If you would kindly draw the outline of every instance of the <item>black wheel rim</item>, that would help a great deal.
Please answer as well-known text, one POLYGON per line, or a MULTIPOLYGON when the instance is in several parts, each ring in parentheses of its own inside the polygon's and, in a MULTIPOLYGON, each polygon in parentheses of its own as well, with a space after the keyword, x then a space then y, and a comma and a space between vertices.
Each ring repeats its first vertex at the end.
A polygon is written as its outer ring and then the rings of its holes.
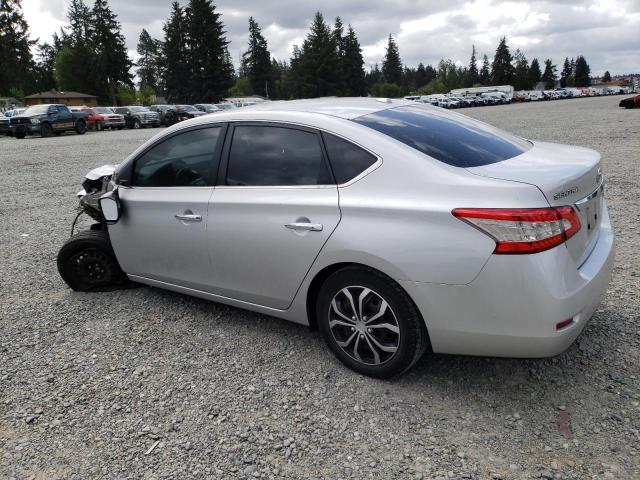
POLYGON ((395 314, 386 300, 378 293, 369 288, 361 286, 347 286, 336 293, 331 302, 328 314, 329 327, 336 344, 351 358, 363 364, 379 366, 386 363, 394 357, 400 345, 400 326, 395 314))
POLYGON ((111 256, 102 251, 95 249, 88 249, 75 256, 70 259, 70 261, 75 274, 79 281, 90 287, 107 284, 114 280, 115 265, 111 256))

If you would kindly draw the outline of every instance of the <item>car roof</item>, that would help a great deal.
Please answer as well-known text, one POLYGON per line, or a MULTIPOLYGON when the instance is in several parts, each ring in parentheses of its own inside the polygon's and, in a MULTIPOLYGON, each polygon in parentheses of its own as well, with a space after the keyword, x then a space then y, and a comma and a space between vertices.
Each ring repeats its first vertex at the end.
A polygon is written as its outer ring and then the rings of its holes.
POLYGON ((347 119, 353 119, 365 115, 388 109, 395 108, 399 106, 411 105, 415 105, 415 102, 402 99, 395 99, 363 97, 328 97, 324 98, 309 99, 286 101, 271 101, 245 107, 236 112, 230 112, 225 115, 249 111, 274 112, 289 112, 312 113, 322 114, 347 119))

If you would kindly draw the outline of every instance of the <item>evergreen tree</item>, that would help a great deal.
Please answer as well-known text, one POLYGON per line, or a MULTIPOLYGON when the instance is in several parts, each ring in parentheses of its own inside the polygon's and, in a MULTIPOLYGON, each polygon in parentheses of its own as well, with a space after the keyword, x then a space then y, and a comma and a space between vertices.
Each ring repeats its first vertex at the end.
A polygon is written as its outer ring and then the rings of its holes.
POLYGON ((308 97, 319 97, 338 94, 339 83, 334 75, 339 66, 339 61, 335 36, 330 27, 325 22, 321 12, 316 12, 310 31, 304 41, 297 58, 294 56, 291 62, 292 69, 299 81, 297 96, 308 97))
POLYGON ((486 54, 484 54, 483 57, 483 61, 481 69, 479 75, 479 80, 482 85, 488 85, 490 80, 490 66, 488 58, 486 54))
POLYGON ((402 64, 397 45, 391 33, 388 38, 388 43, 384 60, 382 66, 382 74, 383 78, 386 83, 393 83, 400 86, 402 82, 403 72, 402 64))
POLYGON ((172 3, 172 10, 169 18, 163 27, 165 37, 162 49, 163 59, 162 64, 163 80, 164 86, 168 100, 173 103, 178 103, 185 102, 188 95, 189 75, 187 63, 187 45, 185 35, 186 27, 186 23, 184 11, 177 1, 172 3))
POLYGON ((344 76, 344 67, 345 45, 344 26, 340 17, 339 16, 335 18, 333 30, 333 37, 336 48, 336 55, 337 61, 335 73, 335 80, 336 84, 335 89, 335 95, 342 96, 347 95, 347 85, 344 76))
POLYGON ((575 73, 575 83, 577 87, 587 87, 591 85, 590 72, 590 68, 584 56, 580 55, 576 58, 575 73))
POLYGON ((567 81, 569 77, 573 74, 570 61, 569 61, 568 57, 565 57, 563 68, 560 75, 560 86, 563 88, 567 86, 567 81))
POLYGON ((57 35, 54 32, 52 44, 47 43, 39 44, 38 47, 38 59, 36 64, 35 77, 35 87, 37 91, 48 91, 56 88, 56 82, 54 74, 54 64, 55 58, 60 48, 60 42, 57 35))
POLYGON ((210 0, 190 0, 185 12, 187 38, 189 88, 187 98, 189 102, 201 102, 218 101, 224 97, 233 83, 234 70, 227 48, 229 42, 226 40, 224 26, 220 18, 220 14, 215 12, 215 7, 210 0))
POLYGON ((128 56, 125 39, 121 31, 121 26, 116 16, 110 9, 106 0, 96 0, 92 12, 93 43, 95 59, 92 75, 96 85, 95 94, 104 101, 108 101, 113 105, 116 101, 116 95, 119 86, 133 87, 132 77, 129 73, 132 63, 128 56))
POLYGON ((347 34, 344 38, 344 55, 342 58, 342 71, 346 90, 345 94, 349 96, 365 96, 367 89, 365 79, 365 75, 363 67, 364 61, 361 48, 355 32, 350 24, 347 30, 347 34))
POLYGON ((555 87, 555 83, 557 79, 556 69, 556 65, 553 64, 551 59, 545 59, 545 68, 541 79, 545 84, 545 89, 551 89, 555 87))
POLYGON ((96 95, 96 82, 92 72, 94 68, 96 59, 94 50, 93 39, 94 33, 92 24, 91 11, 83 0, 71 0, 67 14, 68 27, 62 29, 59 41, 61 46, 56 52, 54 60, 54 73, 57 85, 60 90, 72 90, 96 95))
POLYGON ((34 61, 31 52, 31 47, 36 43, 29 39, 28 25, 22 13, 21 0, 0 0, 0 94, 11 95, 20 93, 21 97, 33 88, 34 61))
POLYGON ((377 83, 381 82, 382 78, 382 74, 377 63, 373 66, 371 66, 369 71, 365 75, 365 80, 368 90, 371 90, 372 86, 377 83))
POLYGON ((415 78, 416 88, 419 88, 418 89, 422 87, 428 83, 426 79, 426 69, 423 63, 421 62, 420 62, 416 70, 415 78))
POLYGON ((472 45, 472 52, 468 69, 468 82, 469 86, 472 86, 480 81, 480 76, 477 65, 475 45, 472 45))
POLYGON ((266 97, 268 89, 268 84, 271 80, 271 72, 272 66, 271 59, 271 55, 268 49, 267 42, 261 33, 261 29, 257 22, 251 16, 249 19, 249 49, 243 54, 242 61, 242 74, 248 78, 253 92, 266 97))
POLYGON ((518 49, 514 55, 515 64, 514 79, 514 86, 515 90, 527 90, 531 89, 531 82, 530 78, 529 65, 527 60, 524 54, 518 49))
POLYGON ((530 80, 531 84, 531 88, 535 88, 535 87, 541 80, 542 74, 539 63, 538 59, 534 58, 531 63, 529 70, 530 80))
POLYGON ((137 75, 139 79, 139 88, 150 87, 157 93, 160 91, 161 77, 159 56, 160 52, 160 46, 158 41, 152 38, 148 32, 143 28, 140 35, 137 47, 137 52, 139 56, 137 63, 137 75))
POLYGON ((602 79, 604 83, 605 82, 611 82, 612 79, 609 71, 607 69, 604 74, 602 79))
POLYGON ((491 78, 490 80, 492 85, 512 85, 514 76, 514 68, 512 64, 513 59, 510 53, 509 48, 506 42, 506 37, 502 37, 497 48, 492 65, 491 78))

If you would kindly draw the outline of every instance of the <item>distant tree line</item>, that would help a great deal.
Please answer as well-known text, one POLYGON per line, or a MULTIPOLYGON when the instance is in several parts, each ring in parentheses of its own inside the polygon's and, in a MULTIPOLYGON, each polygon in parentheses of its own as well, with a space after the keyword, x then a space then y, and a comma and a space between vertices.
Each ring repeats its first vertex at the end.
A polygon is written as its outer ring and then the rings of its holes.
POLYGON ((396 97, 408 94, 440 93, 463 87, 511 84, 518 90, 532 89, 542 82, 546 88, 553 88, 558 80, 561 86, 590 86, 590 67, 582 55, 565 59, 560 75, 551 59, 545 59, 542 67, 537 57, 529 61, 520 49, 511 54, 506 37, 501 38, 491 61, 485 53, 480 61, 476 47, 472 46, 469 64, 463 67, 450 59, 442 59, 436 66, 420 63, 415 68, 403 64, 395 38, 389 34, 384 60, 365 71, 362 50, 355 30, 338 16, 330 25, 318 11, 302 44, 294 46, 291 59, 274 59, 257 20, 249 17, 247 46, 236 72, 229 53, 224 22, 211 0, 190 0, 185 7, 173 2, 160 39, 153 39, 146 29, 142 29, 137 46, 138 59, 135 65, 128 56, 121 25, 105 0, 95 0, 91 8, 82 0, 71 0, 67 15, 68 23, 49 43, 38 43, 29 39, 28 26, 22 12, 21 0, 0 0, 0 93, 20 98, 33 91, 50 89, 75 90, 98 96, 101 102, 110 104, 140 102, 149 103, 154 95, 163 95, 172 103, 215 102, 226 96, 242 96, 256 94, 276 99, 287 99, 324 96, 375 96, 396 97), (134 66, 138 82, 136 91, 131 71, 134 66))

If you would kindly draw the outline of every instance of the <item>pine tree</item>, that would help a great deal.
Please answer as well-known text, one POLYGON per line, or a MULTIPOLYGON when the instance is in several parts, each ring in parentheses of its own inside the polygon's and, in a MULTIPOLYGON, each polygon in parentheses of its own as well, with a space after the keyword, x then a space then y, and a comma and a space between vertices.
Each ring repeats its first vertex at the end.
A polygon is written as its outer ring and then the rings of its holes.
POLYGON ((368 90, 370 90, 374 84, 379 83, 382 79, 382 74, 377 63, 373 66, 371 66, 369 71, 365 75, 365 80, 368 90))
POLYGON ((480 77, 477 65, 475 45, 472 45, 472 53, 468 69, 468 82, 469 86, 472 86, 480 81, 480 77))
POLYGON ((488 58, 486 54, 484 54, 483 57, 483 61, 479 76, 479 80, 482 85, 488 85, 490 80, 490 66, 488 58))
POLYGON ((187 62, 187 46, 185 34, 186 28, 186 23, 184 11, 177 1, 172 3, 172 8, 170 16, 163 27, 165 35, 162 50, 162 62, 163 82, 167 97, 170 102, 177 103, 181 103, 186 101, 188 94, 189 76, 187 62))
POLYGON ((347 30, 347 34, 344 38, 343 44, 344 54, 342 58, 342 72, 346 89, 345 94, 349 96, 366 96, 366 86, 365 75, 363 67, 364 61, 362 54, 362 50, 355 32, 350 24, 347 30))
POLYGON ((612 79, 609 71, 607 69, 604 74, 602 80, 604 82, 611 82, 612 79))
POLYGON ((545 84, 545 89, 551 89, 555 87, 555 83, 557 79, 556 69, 556 65, 553 64, 551 59, 545 59, 545 68, 541 79, 545 84))
POLYGON ((139 56, 137 63, 137 75, 139 79, 139 88, 150 87, 157 93, 160 91, 160 73, 159 56, 160 46, 158 41, 152 38, 148 32, 143 28, 140 35, 137 47, 137 52, 139 56))
POLYGON ((539 63, 538 59, 534 58, 531 63, 529 71, 531 86, 533 89, 541 80, 542 74, 539 63))
POLYGON ((293 70, 300 81, 298 95, 304 97, 318 97, 339 94, 339 84, 336 79, 335 73, 339 66, 336 39, 330 27, 325 22, 321 12, 316 12, 309 34, 304 41, 298 57, 292 59, 291 64, 293 70))
POLYGON ((133 87, 132 77, 129 72, 133 63, 129 59, 124 36, 121 32, 121 26, 116 16, 110 9, 106 0, 96 0, 91 15, 92 20, 93 36, 92 41, 94 49, 95 61, 92 73, 96 84, 95 93, 101 100, 115 104, 117 91, 120 86, 133 87))
POLYGON ((268 89, 268 85, 271 80, 271 71, 272 67, 271 58, 266 39, 262 35, 260 26, 251 16, 249 19, 249 49, 243 54, 241 64, 242 74, 248 78, 253 92, 266 97, 268 89))
POLYGON ((512 85, 514 76, 514 68, 512 64, 513 59, 510 53, 509 48, 506 42, 506 37, 502 37, 497 48, 492 65, 491 78, 490 80, 492 85, 512 85))
POLYGON ((95 67, 96 59, 94 44, 94 34, 91 11, 83 0, 71 0, 67 13, 68 27, 62 29, 59 41, 61 46, 56 52, 54 60, 54 73, 57 85, 60 90, 72 90, 90 94, 96 94, 96 81, 93 71, 95 67))
POLYGON ((402 84, 403 71, 402 64, 397 45, 391 33, 388 38, 388 43, 384 60, 382 66, 382 74, 383 78, 386 83, 392 83, 398 85, 402 84))
POLYGON ((337 61, 335 73, 335 95, 339 96, 343 96, 347 95, 347 85, 345 81, 344 74, 345 39, 344 32, 344 24, 339 16, 335 18, 332 34, 336 49, 336 54, 337 61))
POLYGON ((35 77, 35 87, 37 91, 48 91, 56 88, 56 82, 54 74, 54 64, 55 58, 60 48, 60 41, 56 33, 54 33, 52 43, 50 44, 46 42, 38 45, 38 59, 36 64, 35 77))
POLYGON ((215 7, 210 0, 190 0, 185 12, 187 39, 189 86, 187 100, 191 102, 203 102, 218 101, 224 97, 229 89, 233 84, 233 66, 227 49, 228 41, 226 40, 224 26, 220 18, 220 14, 215 12, 215 7))
POLYGON ((34 81, 33 75, 34 63, 30 48, 36 43, 29 39, 28 25, 22 13, 21 0, 0 0, 0 93, 7 95, 19 94, 23 95, 32 89, 34 81))
POLYGON ((565 57, 563 68, 560 75, 560 86, 563 88, 567 86, 567 81, 568 79, 572 74, 571 64, 568 58, 569 57, 565 57))
POLYGON ((515 90, 527 90, 531 89, 531 82, 530 78, 529 65, 527 60, 524 54, 518 49, 514 55, 515 64, 514 81, 514 86, 515 90))
POLYGON ((584 56, 580 55, 576 58, 575 73, 575 83, 577 87, 587 87, 591 85, 590 72, 590 68, 584 56))

